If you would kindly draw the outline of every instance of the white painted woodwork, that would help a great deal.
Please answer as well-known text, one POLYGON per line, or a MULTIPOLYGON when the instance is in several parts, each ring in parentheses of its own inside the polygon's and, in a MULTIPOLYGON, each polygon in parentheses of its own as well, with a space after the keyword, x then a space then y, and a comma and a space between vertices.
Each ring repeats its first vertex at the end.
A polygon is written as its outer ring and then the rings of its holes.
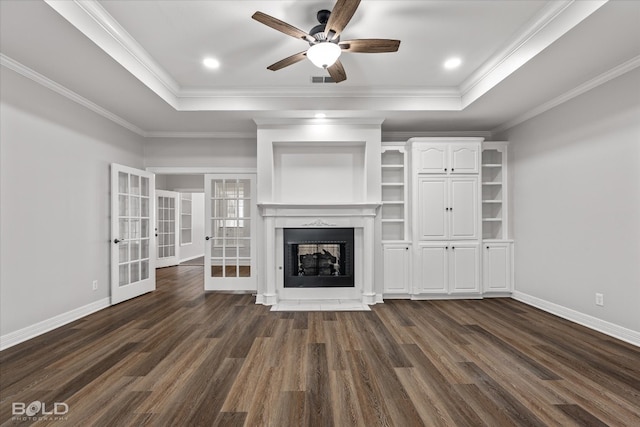
POLYGON ((449 238, 449 226, 450 212, 448 211, 449 195, 449 178, 441 177, 418 178, 418 214, 416 219, 419 223, 419 240, 443 240, 449 238))
POLYGON ((447 173, 449 166, 449 145, 445 143, 440 144, 434 143, 417 149, 414 153, 414 160, 417 165, 417 172, 423 174, 440 174, 447 173))
POLYGON ((512 261, 511 250, 511 243, 492 243, 483 243, 483 290, 485 293, 496 292, 511 292, 512 288, 511 259, 512 261))
POLYGON ((111 249, 111 304, 116 304, 149 292, 155 290, 155 270, 156 266, 155 243, 155 237, 151 229, 154 219, 153 201, 155 197, 155 177, 152 173, 117 164, 111 164, 111 237, 110 241, 111 249))
POLYGON ((451 245, 447 251, 449 259, 449 293, 478 293, 480 290, 480 259, 479 244, 475 243, 459 242, 451 242, 451 245))
POLYGON ((436 240, 459 239, 473 240, 478 239, 479 235, 478 181, 477 177, 452 178, 444 177, 418 177, 418 203, 417 220, 419 224, 419 240, 436 240))
POLYGON ((482 138, 413 138, 409 140, 413 145, 413 151, 414 173, 423 174, 478 174, 480 169, 480 164, 481 144, 482 138))
POLYGON ((256 200, 256 174, 239 174, 205 174, 205 237, 205 255, 204 284, 205 290, 252 291, 257 290, 256 223, 258 218, 256 200))
POLYGON ((161 190, 156 190, 155 204, 156 218, 155 230, 156 242, 156 268, 160 268, 178 265, 180 261, 179 244, 180 217, 179 210, 180 192, 161 190))
POLYGON ((482 205, 481 209, 482 225, 482 238, 485 240, 505 240, 509 238, 509 224, 508 217, 509 205, 508 200, 509 196, 508 185, 508 157, 507 153, 508 141, 496 141, 483 144, 482 156, 482 205))
POLYGON ((415 272, 416 276, 414 283, 414 294, 436 294, 441 295, 464 294, 478 294, 480 285, 480 261, 479 244, 471 242, 429 242, 419 244, 419 265, 415 272))
POLYGON ((449 149, 450 151, 449 157, 450 161, 450 173, 455 174, 475 174, 479 173, 480 155, 480 144, 476 143, 464 143, 462 144, 451 144, 449 149))
POLYGON ((384 288, 384 294, 409 294, 411 280, 410 265, 411 252, 409 244, 383 244, 383 264, 384 274, 383 278, 384 288))
MULTIPOLYGON (((382 302, 382 273, 380 265, 376 266, 375 252, 381 250, 376 231, 376 218, 379 214, 382 190, 381 143, 381 119, 327 119, 321 120, 291 119, 257 119, 257 199, 261 214, 258 229, 260 275, 256 299, 258 304, 273 305, 286 301, 317 300, 352 300, 366 305, 382 302), (285 288, 283 273, 283 229, 304 227, 333 227, 354 228, 354 287, 336 288, 285 288)), ((404 202, 404 196, 397 195, 398 200, 388 201, 404 202)), ((386 218, 395 221, 401 219, 398 213, 396 218, 386 218)), ((402 187, 401 179, 393 185, 402 187)), ((392 212, 397 205, 388 204, 392 212)))
POLYGON ((444 294, 448 292, 449 274, 448 243, 444 242, 435 242, 433 243, 421 243, 419 247, 419 261, 416 270, 417 274, 414 280, 414 294, 444 294))
POLYGON ((400 142, 389 142, 383 143, 381 153, 381 202, 380 217, 382 242, 405 241, 409 238, 408 207, 409 208, 408 178, 406 141, 400 142))
POLYGON ((458 178, 449 178, 449 211, 444 212, 449 214, 449 233, 448 238, 453 239, 458 239, 475 240, 479 238, 479 218, 478 177, 470 177, 458 178))

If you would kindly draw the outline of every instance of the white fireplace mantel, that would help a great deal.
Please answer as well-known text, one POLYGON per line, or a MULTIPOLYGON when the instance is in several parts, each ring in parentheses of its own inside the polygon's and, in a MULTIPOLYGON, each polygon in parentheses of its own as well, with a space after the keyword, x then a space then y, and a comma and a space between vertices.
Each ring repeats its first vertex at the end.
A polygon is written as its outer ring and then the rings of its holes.
POLYGON ((329 301, 334 300, 358 302, 363 306, 382 302, 382 295, 376 292, 375 279, 375 219, 381 205, 381 119, 345 120, 289 120, 258 121, 257 186, 259 216, 258 227, 262 249, 259 260, 261 271, 258 277, 257 304, 274 305, 294 301, 329 301), (354 287, 285 288, 283 274, 284 228, 354 228, 354 287))

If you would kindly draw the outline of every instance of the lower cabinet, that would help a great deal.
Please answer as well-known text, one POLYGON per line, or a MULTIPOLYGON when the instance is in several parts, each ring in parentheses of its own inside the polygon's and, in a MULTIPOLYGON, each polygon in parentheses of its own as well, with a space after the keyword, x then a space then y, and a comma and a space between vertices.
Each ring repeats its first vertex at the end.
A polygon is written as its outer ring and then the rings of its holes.
POLYGON ((483 247, 483 293, 512 293, 511 254, 511 243, 505 242, 494 242, 488 243, 484 242, 483 247))
POLYGON ((480 290, 479 278, 480 274, 480 261, 479 244, 474 242, 450 241, 452 242, 435 242, 421 243, 419 247, 419 264, 415 270, 414 294, 479 294, 480 290))
POLYGON ((383 267, 384 271, 383 282, 383 294, 408 294, 410 291, 410 281, 411 283, 410 264, 411 252, 409 244, 383 244, 383 267))

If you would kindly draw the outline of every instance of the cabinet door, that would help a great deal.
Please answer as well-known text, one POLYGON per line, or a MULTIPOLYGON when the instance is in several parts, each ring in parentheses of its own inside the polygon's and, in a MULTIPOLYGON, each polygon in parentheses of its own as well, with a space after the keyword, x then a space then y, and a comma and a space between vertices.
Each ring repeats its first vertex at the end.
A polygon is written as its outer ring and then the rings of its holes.
POLYGON ((508 243, 500 244, 495 244, 485 244, 483 263, 483 284, 484 292, 511 292, 511 265, 510 246, 508 243))
POLYGON ((409 245, 384 245, 383 250, 383 262, 384 274, 383 278, 384 293, 397 294, 404 294, 409 293, 410 271, 409 261, 410 257, 409 245))
POLYGON ((475 174, 479 173, 480 155, 480 144, 468 144, 452 144, 450 148, 450 173, 455 174, 475 174))
POLYGON ((418 186, 418 208, 419 236, 420 240, 443 240, 447 238, 449 220, 448 203, 448 178, 420 178, 418 186))
POLYGON ((451 293, 474 293, 479 292, 479 248, 477 244, 462 244, 455 242, 451 242, 451 246, 449 250, 449 259, 450 287, 451 293))
POLYGON ((429 144, 424 146, 419 146, 415 152, 417 159, 417 169, 418 173, 427 174, 444 174, 448 172, 449 165, 449 161, 448 157, 449 153, 449 148, 448 144, 429 144))
POLYGON ((474 240, 479 238, 479 220, 478 187, 478 181, 477 177, 458 177, 450 179, 450 188, 449 201, 450 231, 449 238, 456 239, 474 240))
POLYGON ((418 276, 415 281, 415 293, 446 293, 448 288, 449 272, 448 266, 447 251, 448 243, 438 243, 434 244, 421 245, 419 254, 420 258, 418 276))

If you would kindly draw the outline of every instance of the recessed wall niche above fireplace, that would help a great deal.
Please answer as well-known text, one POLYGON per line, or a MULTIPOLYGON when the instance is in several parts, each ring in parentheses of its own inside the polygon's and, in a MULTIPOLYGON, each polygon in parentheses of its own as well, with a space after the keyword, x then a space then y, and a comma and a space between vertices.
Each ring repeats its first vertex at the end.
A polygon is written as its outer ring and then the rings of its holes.
POLYGON ((354 287, 354 228, 285 228, 283 232, 284 240, 284 288, 348 287, 354 287))

